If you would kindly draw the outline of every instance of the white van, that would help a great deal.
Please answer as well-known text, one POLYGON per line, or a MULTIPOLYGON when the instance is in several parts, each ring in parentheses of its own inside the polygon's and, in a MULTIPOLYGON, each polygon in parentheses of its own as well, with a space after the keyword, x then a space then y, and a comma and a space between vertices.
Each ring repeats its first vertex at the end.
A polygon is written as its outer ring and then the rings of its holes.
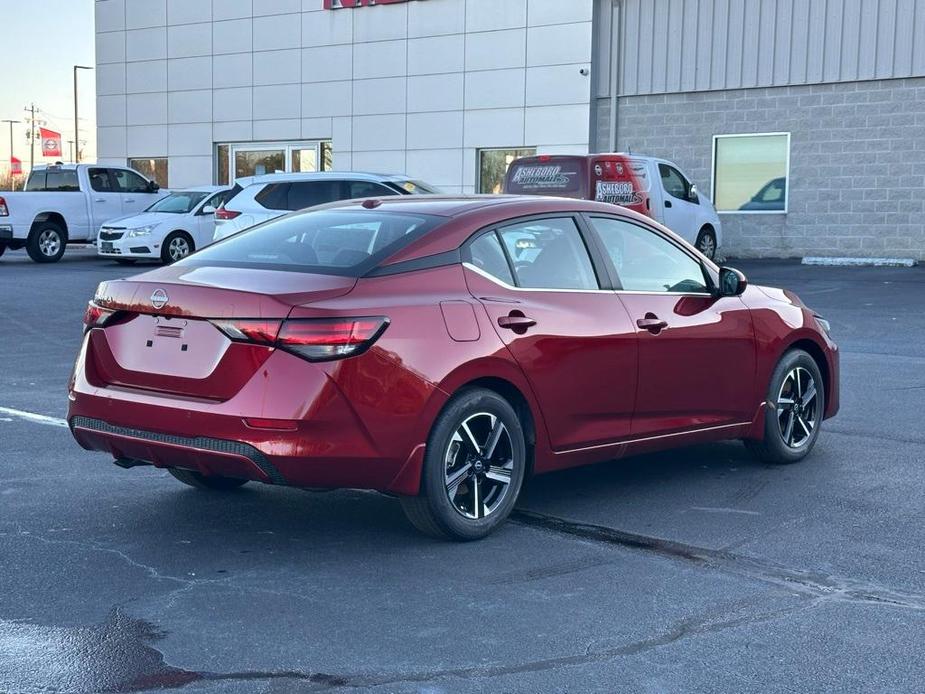
POLYGON ((722 242, 721 223, 712 202, 696 189, 688 177, 672 162, 651 157, 620 153, 578 156, 564 155, 543 155, 518 159, 511 164, 504 182, 504 193, 558 196, 601 201, 628 207, 648 216, 667 227, 699 249, 703 254, 712 259, 722 242))

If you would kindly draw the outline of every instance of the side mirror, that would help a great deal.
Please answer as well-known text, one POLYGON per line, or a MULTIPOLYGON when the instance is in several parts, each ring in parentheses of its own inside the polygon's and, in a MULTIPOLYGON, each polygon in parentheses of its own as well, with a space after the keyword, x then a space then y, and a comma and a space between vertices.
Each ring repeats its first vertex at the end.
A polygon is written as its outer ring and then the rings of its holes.
POLYGON ((148 185, 148 191, 151 193, 157 193, 160 189, 160 185, 153 181, 150 181, 148 185))
POLYGON ((212 215, 216 212, 216 208, 211 205, 205 205, 200 211, 200 215, 212 215))
POLYGON ((694 184, 692 184, 689 190, 688 200, 691 202, 699 202, 699 198, 697 186, 694 184))
POLYGON ((748 285, 747 277, 740 271, 734 268, 728 267, 720 267, 719 280, 718 296, 725 297, 739 296, 743 294, 748 285))

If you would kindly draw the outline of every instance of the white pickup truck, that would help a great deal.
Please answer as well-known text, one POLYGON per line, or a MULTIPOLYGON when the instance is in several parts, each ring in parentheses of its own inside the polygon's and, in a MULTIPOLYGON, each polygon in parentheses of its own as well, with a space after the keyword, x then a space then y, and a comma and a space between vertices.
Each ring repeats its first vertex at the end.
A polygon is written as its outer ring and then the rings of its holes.
POLYGON ((110 219, 142 211, 168 193, 133 170, 125 167, 77 164, 63 165, 37 165, 29 175, 24 192, 0 192, 0 256, 8 249, 14 250, 25 247, 30 257, 37 262, 56 262, 62 257, 67 243, 87 243, 94 240, 101 225, 110 219))

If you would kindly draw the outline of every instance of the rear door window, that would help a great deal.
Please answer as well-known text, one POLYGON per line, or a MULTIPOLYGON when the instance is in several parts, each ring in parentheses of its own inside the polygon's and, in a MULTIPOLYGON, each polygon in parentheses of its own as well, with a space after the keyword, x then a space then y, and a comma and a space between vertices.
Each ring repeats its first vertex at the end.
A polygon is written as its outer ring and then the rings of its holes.
POLYGON ((505 251, 513 266, 517 286, 526 288, 591 290, 599 288, 592 262, 575 222, 571 217, 526 221, 499 230, 505 251))
POLYGON ((76 170, 72 169, 64 169, 60 170, 48 170, 45 189, 49 191, 68 192, 72 192, 79 191, 79 184, 76 170))
POLYGON ((343 190, 344 182, 332 180, 322 180, 320 181, 312 181, 292 182, 289 188, 286 209, 294 211, 343 199, 344 195, 343 190))

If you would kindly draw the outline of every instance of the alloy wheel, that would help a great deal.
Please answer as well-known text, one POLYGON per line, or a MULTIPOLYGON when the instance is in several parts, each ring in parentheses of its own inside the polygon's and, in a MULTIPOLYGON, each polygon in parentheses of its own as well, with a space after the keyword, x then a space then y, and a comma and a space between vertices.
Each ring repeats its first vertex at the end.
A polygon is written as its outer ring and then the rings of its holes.
POLYGON ((190 248, 189 244, 185 238, 181 236, 178 236, 172 239, 168 247, 168 253, 172 262, 177 261, 187 256, 190 252, 190 248))
POLYGON ((490 515, 501 506, 510 488, 514 463, 511 437, 506 425, 495 415, 484 411, 467 417, 459 426, 452 436, 444 458, 446 492, 451 504, 457 512, 469 519, 481 519, 490 515))
POLYGON ((44 256, 51 257, 55 256, 59 251, 61 247, 61 239, 59 234, 55 231, 51 229, 46 229, 39 234, 38 242, 38 246, 41 252, 44 256))
POLYGON ((807 369, 796 367, 787 374, 781 386, 777 400, 777 413, 779 430, 785 444, 791 448, 800 448, 810 440, 818 420, 818 407, 817 386, 813 377, 807 369))
POLYGON ((698 245, 698 250, 706 256, 711 259, 714 257, 716 249, 716 244, 715 240, 711 234, 703 234, 698 245))

